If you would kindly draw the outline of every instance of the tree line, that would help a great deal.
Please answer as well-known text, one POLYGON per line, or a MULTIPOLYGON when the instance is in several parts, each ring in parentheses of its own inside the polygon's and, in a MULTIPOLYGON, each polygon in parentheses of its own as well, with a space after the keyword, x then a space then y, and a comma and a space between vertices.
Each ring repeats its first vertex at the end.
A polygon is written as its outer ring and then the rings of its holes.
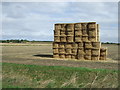
POLYGON ((0 43, 22 43, 33 42, 33 43, 36 42, 53 42, 51 41, 38 41, 34 40, 30 41, 25 39, 19 39, 21 40, 17 39, 13 39, 9 40, 0 40, 0 43))

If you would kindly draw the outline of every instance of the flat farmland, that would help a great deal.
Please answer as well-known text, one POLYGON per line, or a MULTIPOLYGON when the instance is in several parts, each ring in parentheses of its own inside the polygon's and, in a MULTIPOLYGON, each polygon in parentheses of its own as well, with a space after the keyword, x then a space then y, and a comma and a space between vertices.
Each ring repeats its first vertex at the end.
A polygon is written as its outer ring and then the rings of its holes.
POLYGON ((102 44, 102 47, 107 47, 108 49, 108 60, 106 61, 96 61, 80 60, 72 60, 64 59, 66 60, 60 59, 55 59, 51 56, 53 55, 52 52, 52 43, 50 42, 43 42, 39 43, 34 43, 18 44, 9 44, 11 43, 7 44, 0 44, 0 46, 2 50, 2 55, 1 53, 2 58, 2 62, 7 62, 11 63, 24 64, 36 65, 53 66, 60 66, 77 67, 82 67, 95 68, 102 69, 100 68, 105 69, 118 69, 118 59, 119 61, 118 52, 118 46, 120 45, 110 44, 102 44))

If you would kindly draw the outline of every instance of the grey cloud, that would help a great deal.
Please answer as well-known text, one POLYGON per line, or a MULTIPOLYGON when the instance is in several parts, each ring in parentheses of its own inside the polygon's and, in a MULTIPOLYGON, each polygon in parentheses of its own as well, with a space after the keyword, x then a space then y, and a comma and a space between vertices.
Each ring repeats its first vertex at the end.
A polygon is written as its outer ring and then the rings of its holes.
MULTIPOLYGON (((3 30, 4 34, 3 35, 3 39, 12 38, 21 38, 41 40, 53 40, 53 35, 54 23, 64 23, 64 22, 68 23, 72 22, 72 23, 76 22, 91 21, 95 21, 100 24, 100 28, 102 33, 108 33, 114 31, 114 30, 117 31, 117 7, 116 3, 77 3, 79 2, 71 3, 51 3, 53 2, 47 3, 43 2, 35 3, 24 3, 26 2, 18 3, 14 3, 10 2, 12 3, 3 3, 3 30), (109 32, 104 32, 104 31, 108 31, 109 32), (6 33, 11 33, 9 34, 6 33)), ((111 37, 107 36, 104 34, 102 34, 101 39, 103 41, 111 40, 115 42, 117 37, 111 37)))

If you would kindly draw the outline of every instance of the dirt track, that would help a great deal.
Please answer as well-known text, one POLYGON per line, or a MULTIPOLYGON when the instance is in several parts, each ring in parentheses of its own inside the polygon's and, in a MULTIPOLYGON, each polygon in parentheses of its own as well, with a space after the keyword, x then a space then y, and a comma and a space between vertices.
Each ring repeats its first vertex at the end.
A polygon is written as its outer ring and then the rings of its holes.
POLYGON ((82 67, 96 68, 113 69, 118 69, 118 46, 116 45, 109 45, 105 44, 101 46, 106 47, 108 47, 108 58, 110 58, 109 60, 105 61, 97 61, 99 62, 93 61, 85 61, 81 60, 83 61, 71 60, 59 60, 61 59, 57 60, 52 58, 52 46, 49 42, 49 44, 45 44, 45 43, 43 44, 39 44, 27 45, 28 44, 13 45, 15 44, 11 45, 12 44, 7 45, 3 45, 2 48, 2 58, 3 62, 9 62, 13 63, 28 64, 42 65, 59 66, 82 67))

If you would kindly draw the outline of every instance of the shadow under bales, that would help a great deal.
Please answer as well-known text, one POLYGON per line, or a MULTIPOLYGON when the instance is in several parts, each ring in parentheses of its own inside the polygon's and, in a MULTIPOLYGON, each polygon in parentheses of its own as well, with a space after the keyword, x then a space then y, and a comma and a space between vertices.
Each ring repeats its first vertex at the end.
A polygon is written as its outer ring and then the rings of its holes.
POLYGON ((35 55, 32 56, 41 57, 53 58, 53 55, 45 54, 39 54, 35 55))

